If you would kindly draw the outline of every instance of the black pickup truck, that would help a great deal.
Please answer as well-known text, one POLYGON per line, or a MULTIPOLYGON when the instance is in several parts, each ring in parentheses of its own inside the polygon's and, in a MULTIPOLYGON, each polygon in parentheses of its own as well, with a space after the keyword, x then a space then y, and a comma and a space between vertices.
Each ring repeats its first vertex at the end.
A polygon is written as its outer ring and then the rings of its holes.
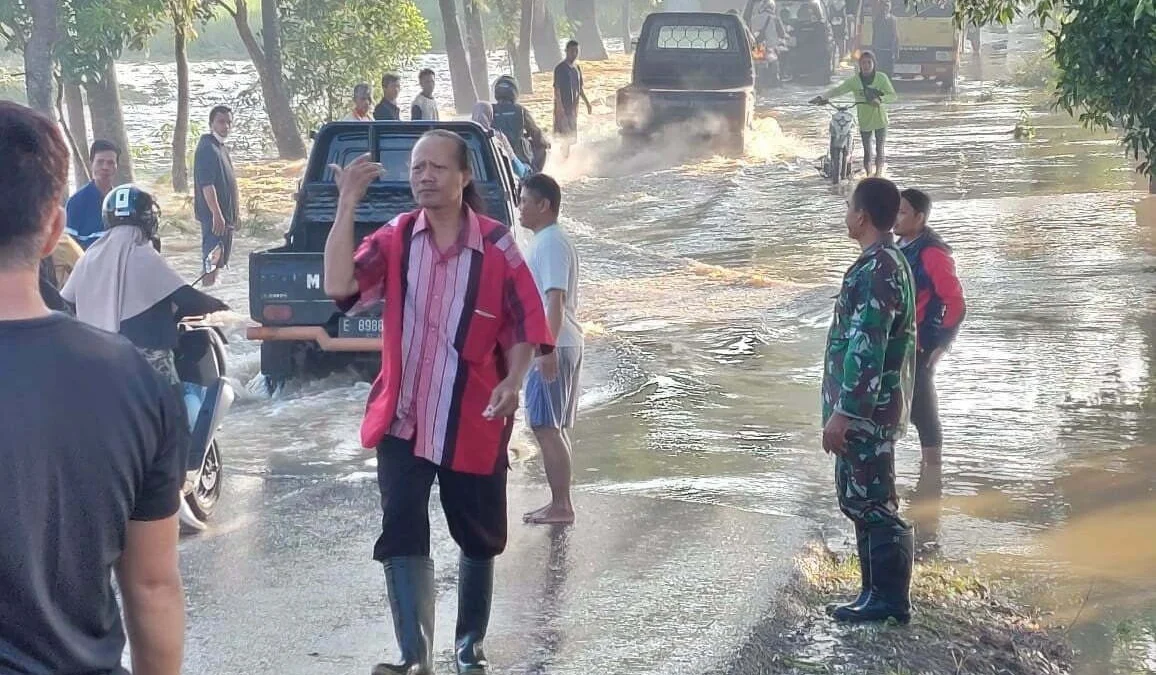
POLYGON ((468 141, 474 181, 486 203, 486 214, 512 227, 515 221, 517 195, 515 177, 508 158, 499 151, 490 132, 471 122, 336 122, 325 125, 316 134, 296 202, 293 218, 283 246, 250 254, 249 284, 250 316, 258 324, 247 329, 248 339, 261 341, 261 372, 270 391, 294 376, 320 374, 349 364, 372 376, 380 366, 381 307, 355 316, 346 316, 324 293, 323 250, 335 217, 338 195, 330 164, 345 165, 364 152, 383 165, 384 176, 372 184, 356 213, 355 230, 359 240, 401 213, 416 209, 409 183, 409 167, 412 148, 423 133, 435 127, 456 132, 468 141))
POLYGON ((728 152, 742 154, 746 133, 752 122, 755 98, 753 58, 749 32, 739 16, 727 13, 687 12, 665 12, 650 14, 643 23, 634 58, 631 84, 617 91, 616 116, 621 135, 630 138, 649 135, 669 125, 686 124, 685 133, 721 137, 728 152))

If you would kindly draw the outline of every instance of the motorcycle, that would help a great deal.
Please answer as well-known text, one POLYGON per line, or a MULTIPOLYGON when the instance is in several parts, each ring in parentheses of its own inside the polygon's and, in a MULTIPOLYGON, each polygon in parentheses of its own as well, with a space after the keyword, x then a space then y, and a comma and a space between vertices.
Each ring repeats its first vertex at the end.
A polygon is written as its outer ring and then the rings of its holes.
POLYGON ((773 88, 778 88, 782 86, 782 76, 778 50, 760 42, 755 48, 752 53, 755 64, 755 76, 756 88, 759 93, 764 93, 773 88))
POLYGON ((853 174, 853 155, 855 143, 855 118, 851 111, 857 105, 838 106, 827 101, 822 102, 834 110, 829 125, 829 152, 821 161, 819 169, 821 175, 830 180, 832 184, 837 185, 843 181, 851 178, 853 174))
MULTIPOLYGON (((235 392, 227 380, 226 350, 227 338, 219 327, 205 323, 204 317, 185 317, 178 321, 178 343, 174 351, 175 362, 190 427, 190 440, 179 517, 183 530, 196 532, 205 530, 219 500, 223 484, 223 461, 215 435, 235 399, 235 392)), ((203 261, 203 274, 191 286, 199 284, 211 273, 217 271, 220 244, 203 261)), ((160 251, 159 239, 153 245, 160 251)))
POLYGON ((235 398, 235 392, 225 378, 226 370, 225 347, 227 340, 219 327, 206 324, 201 317, 189 317, 178 321, 179 339, 174 354, 190 428, 190 440, 179 515, 181 524, 186 530, 203 531, 217 504, 222 491, 223 463, 219 445, 215 435, 235 398))

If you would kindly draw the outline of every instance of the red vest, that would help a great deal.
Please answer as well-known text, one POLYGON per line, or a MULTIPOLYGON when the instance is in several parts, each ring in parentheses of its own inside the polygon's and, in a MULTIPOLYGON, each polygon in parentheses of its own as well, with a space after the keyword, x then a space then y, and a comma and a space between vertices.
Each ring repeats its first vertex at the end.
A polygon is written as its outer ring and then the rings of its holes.
MULTIPOLYGON (((462 320, 469 322, 464 339, 458 343, 458 351, 466 369, 460 371, 455 386, 450 420, 442 440, 446 468, 464 473, 491 475, 508 467, 507 448, 513 425, 513 418, 488 420, 481 414, 489 403, 493 388, 507 375, 505 356, 497 341, 504 321, 480 319, 480 315, 503 318, 503 290, 507 275, 506 254, 491 242, 495 229, 506 229, 500 222, 478 215, 484 250, 480 274, 467 290, 462 320)), ((402 377, 403 312, 410 243, 419 210, 401 216, 393 229, 386 268, 383 331, 382 368, 371 389, 361 430, 363 447, 374 448, 387 435, 396 417, 402 377)))

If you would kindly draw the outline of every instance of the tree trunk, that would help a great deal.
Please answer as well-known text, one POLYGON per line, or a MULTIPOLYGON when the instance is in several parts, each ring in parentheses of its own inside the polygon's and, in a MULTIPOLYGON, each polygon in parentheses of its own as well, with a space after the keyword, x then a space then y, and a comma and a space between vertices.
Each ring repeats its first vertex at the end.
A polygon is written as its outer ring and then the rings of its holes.
POLYGON ((527 94, 533 94, 533 84, 530 58, 533 29, 535 18, 535 0, 521 0, 521 11, 518 40, 515 50, 511 54, 513 70, 523 92, 527 94))
POLYGON ((470 112, 477 99, 475 86, 468 61, 460 27, 457 18, 455 0, 439 0, 439 6, 443 22, 446 48, 456 111, 461 114, 470 112))
POLYGON ((189 70, 187 54, 187 35, 188 23, 185 17, 174 14, 174 53, 176 64, 177 92, 177 111, 173 129, 171 182, 174 190, 179 193, 187 193, 189 189, 187 150, 189 119, 189 70))
POLYGON ((534 20, 532 24, 532 40, 536 72, 550 72, 563 58, 556 30, 556 19, 543 0, 532 0, 534 7, 534 20))
MULTIPOLYGON (((237 0, 233 18, 241 38, 258 74, 265 106, 280 159, 300 159, 306 156, 305 145, 298 129, 288 95, 285 88, 281 65, 279 44, 272 62, 268 59, 253 34, 248 22, 248 10, 245 0, 237 0)), ((267 5, 272 5, 272 11, 276 12, 276 0, 262 0, 263 16, 267 5)), ((265 36, 266 44, 270 43, 270 38, 265 36)))
POLYGON ((622 32, 623 47, 626 54, 632 54, 633 50, 631 26, 631 0, 620 0, 622 4, 621 24, 622 32))
POLYGON ((56 40, 57 30, 57 0, 27 0, 27 7, 32 19, 31 35, 24 49, 24 64, 27 98, 29 106, 51 117, 54 115, 53 108, 55 90, 53 76, 54 66, 53 45, 56 40))
POLYGON ((466 41, 472 78, 479 100, 489 100, 489 80, 483 21, 477 0, 463 0, 463 6, 465 17, 466 41))
POLYGON ((77 188, 86 184, 90 178, 90 171, 88 155, 89 145, 82 90, 78 82, 67 78, 62 86, 68 126, 75 147, 74 158, 74 176, 77 188))
POLYGON ((271 73, 279 75, 283 73, 283 62, 282 49, 280 41, 280 16, 277 0, 260 0, 262 13, 262 47, 268 69, 271 73))
POLYGON ((565 10, 568 17, 575 26, 575 39, 579 42, 583 59, 592 61, 609 59, 597 22, 597 13, 595 0, 565 0, 565 10))
POLYGON ((111 141, 117 145, 121 151, 118 175, 114 178, 117 184, 133 182, 134 175, 131 149, 125 126, 114 62, 109 60, 97 77, 90 77, 86 83, 93 139, 102 139, 111 141))

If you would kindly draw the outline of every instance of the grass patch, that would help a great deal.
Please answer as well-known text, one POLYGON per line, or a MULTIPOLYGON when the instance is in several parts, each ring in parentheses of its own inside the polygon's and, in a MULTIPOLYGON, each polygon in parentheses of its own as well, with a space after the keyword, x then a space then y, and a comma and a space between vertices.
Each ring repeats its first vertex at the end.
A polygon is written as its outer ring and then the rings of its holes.
POLYGON ((910 626, 886 625, 847 626, 834 623, 825 613, 826 604, 846 601, 858 592, 859 577, 857 560, 852 556, 841 556, 814 545, 796 560, 796 570, 769 618, 760 624, 726 672, 730 675, 765 673, 804 675, 809 673, 871 675, 1060 675, 1071 671, 1074 653, 1062 629, 1047 624, 1035 613, 998 592, 974 574, 941 562, 917 562, 913 584, 914 613, 910 626))

